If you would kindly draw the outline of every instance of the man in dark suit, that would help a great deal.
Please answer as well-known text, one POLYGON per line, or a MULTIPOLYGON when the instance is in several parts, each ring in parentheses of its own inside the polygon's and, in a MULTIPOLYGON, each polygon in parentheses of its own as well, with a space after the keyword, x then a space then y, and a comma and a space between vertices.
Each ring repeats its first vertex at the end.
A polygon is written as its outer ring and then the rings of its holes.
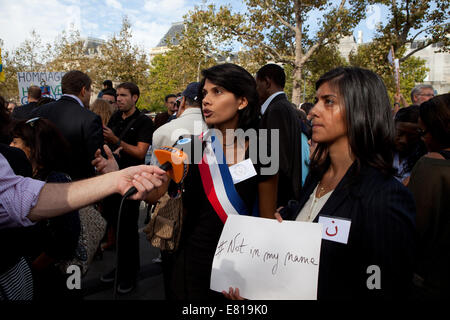
POLYGON ((66 73, 63 77, 61 83, 63 96, 57 101, 43 105, 36 109, 31 116, 36 117, 43 117, 48 119, 56 125, 63 135, 70 143, 72 153, 66 170, 73 180, 77 180, 90 177, 95 174, 94 168, 91 164, 97 149, 103 149, 103 134, 101 118, 88 109, 91 95, 91 80, 89 76, 80 71, 73 70, 66 73))
POLYGON ((11 117, 16 120, 27 120, 31 118, 31 115, 33 111, 37 108, 37 103, 38 101, 41 97, 41 90, 39 86, 33 86, 35 85, 28 87, 28 103, 19 107, 14 108, 11 117))
POLYGON ((275 152, 279 152, 279 166, 276 174, 264 181, 261 186, 262 188, 277 184, 277 206, 285 206, 290 199, 299 199, 302 183, 302 142, 301 134, 302 132, 301 121, 294 107, 288 100, 283 90, 285 83, 285 73, 282 67, 275 64, 267 64, 260 69, 256 74, 256 84, 261 105, 261 110, 262 116, 260 126, 261 129, 269 129, 268 137, 270 140, 270 130, 279 129, 279 141, 270 141, 270 144, 275 152))

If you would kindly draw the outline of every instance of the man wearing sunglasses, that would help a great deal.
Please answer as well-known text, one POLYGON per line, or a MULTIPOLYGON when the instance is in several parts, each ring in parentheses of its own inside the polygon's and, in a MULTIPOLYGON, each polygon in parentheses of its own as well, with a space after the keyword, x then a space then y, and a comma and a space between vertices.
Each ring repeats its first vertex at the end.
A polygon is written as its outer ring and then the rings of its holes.
POLYGON ((107 101, 113 106, 115 111, 118 109, 117 102, 117 95, 115 90, 111 89, 105 89, 101 98, 102 99, 107 101))
POLYGON ((170 94, 165 97, 165 106, 167 107, 167 111, 166 112, 158 113, 155 118, 154 122, 155 126, 155 130, 168 122, 170 117, 174 115, 178 110, 179 104, 177 104, 177 96, 174 94, 170 94))

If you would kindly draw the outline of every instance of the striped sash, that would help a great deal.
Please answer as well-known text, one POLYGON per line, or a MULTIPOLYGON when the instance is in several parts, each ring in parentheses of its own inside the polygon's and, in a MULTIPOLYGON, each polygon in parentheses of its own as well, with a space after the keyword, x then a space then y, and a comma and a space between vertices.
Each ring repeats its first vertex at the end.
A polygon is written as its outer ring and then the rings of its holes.
POLYGON ((226 159, 220 142, 214 134, 213 130, 209 130, 200 137, 206 142, 201 163, 198 165, 202 181, 203 187, 209 201, 224 224, 229 214, 234 214, 249 215, 248 211, 243 201, 236 190, 228 167, 226 163, 226 159))

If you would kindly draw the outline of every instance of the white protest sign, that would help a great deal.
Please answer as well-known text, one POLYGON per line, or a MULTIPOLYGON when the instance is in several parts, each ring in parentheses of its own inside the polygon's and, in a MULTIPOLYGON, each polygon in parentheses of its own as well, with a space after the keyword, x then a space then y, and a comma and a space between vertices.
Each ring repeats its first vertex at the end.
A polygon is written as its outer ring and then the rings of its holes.
POLYGON ((50 97, 57 100, 62 96, 61 83, 61 79, 66 72, 17 72, 18 82, 18 86, 20 97, 20 101, 22 105, 28 103, 28 89, 31 85, 35 85, 41 87, 41 91, 43 96, 50 97))
POLYGON ((212 270, 210 288, 219 292, 224 290, 228 292, 229 287, 239 288, 241 297, 254 300, 317 300, 317 292, 320 251, 322 235, 322 226, 316 223, 289 221, 279 222, 275 220, 247 216, 229 215, 226 222, 216 249, 212 270))

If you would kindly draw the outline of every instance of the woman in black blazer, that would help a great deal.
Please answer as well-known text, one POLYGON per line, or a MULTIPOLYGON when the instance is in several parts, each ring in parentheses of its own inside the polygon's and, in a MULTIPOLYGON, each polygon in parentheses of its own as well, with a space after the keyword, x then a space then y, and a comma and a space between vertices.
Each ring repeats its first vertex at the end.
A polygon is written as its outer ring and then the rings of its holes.
MULTIPOLYGON (((299 201, 290 201, 289 205, 275 214, 278 220, 282 219, 323 223, 323 231, 329 235, 322 239, 318 285, 318 299, 348 299, 397 298, 404 299, 408 297, 412 276, 414 245, 414 228, 415 210, 414 201, 409 191, 393 177, 393 144, 395 132, 389 99, 383 82, 376 74, 368 70, 353 67, 334 69, 323 75, 316 84, 316 102, 308 117, 312 119, 312 140, 318 143, 311 157, 310 172, 303 189, 303 195, 299 201), (338 230, 343 240, 337 243, 334 237, 338 230), (329 217, 328 224, 322 222, 329 217)), ((237 298, 236 292, 231 289, 227 297, 237 298)))

